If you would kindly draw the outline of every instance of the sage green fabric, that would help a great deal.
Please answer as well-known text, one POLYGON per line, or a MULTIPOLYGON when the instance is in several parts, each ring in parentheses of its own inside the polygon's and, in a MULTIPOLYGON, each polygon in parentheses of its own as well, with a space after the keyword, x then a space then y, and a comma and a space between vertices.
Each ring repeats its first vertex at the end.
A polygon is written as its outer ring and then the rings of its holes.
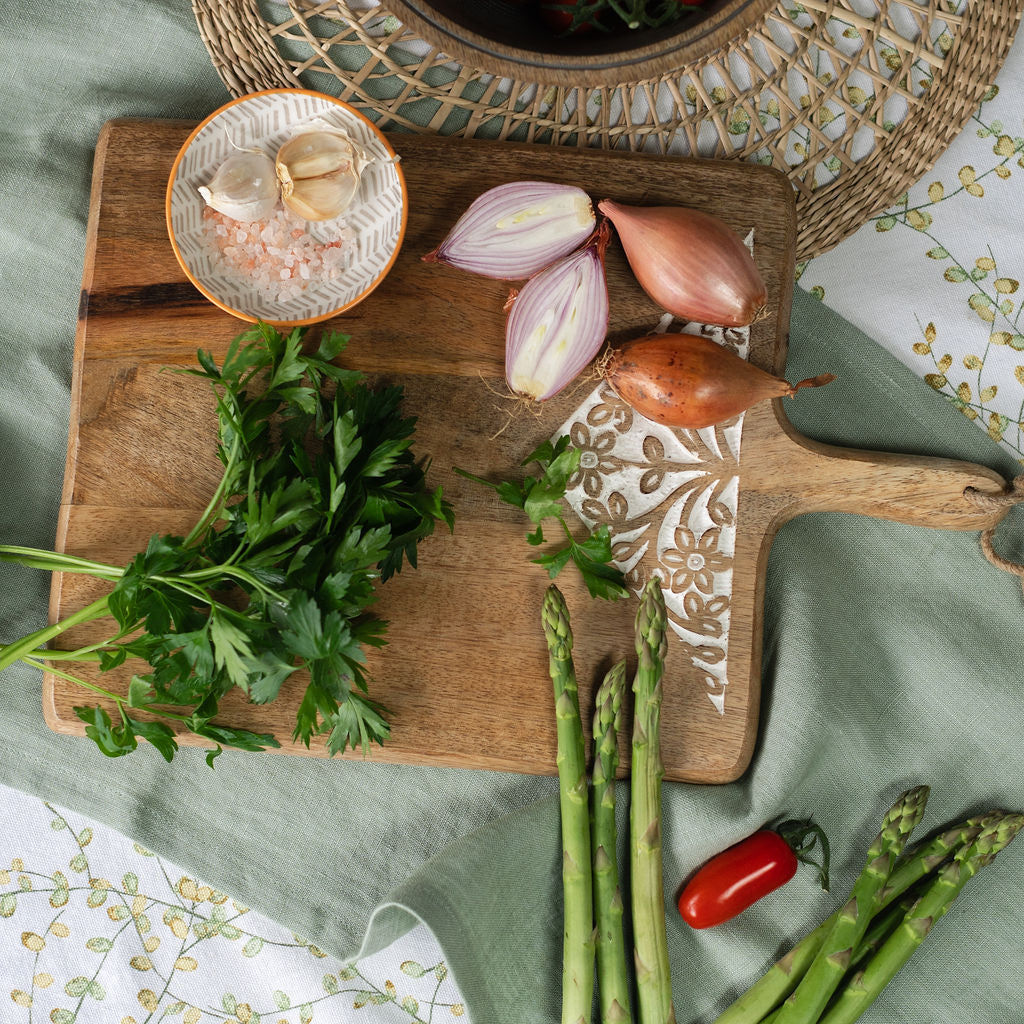
MULTIPOLYGON (((793 939, 831 911, 852 879, 890 799, 912 782, 934 786, 925 829, 993 804, 1024 806, 1024 684, 1021 585, 982 560, 976 535, 912 528, 851 516, 818 514, 793 521, 780 532, 771 554, 766 598, 764 712, 754 764, 742 781, 722 788, 665 786, 665 874, 678 1020, 707 1022, 793 939), (826 827, 834 843, 834 897, 820 893, 809 870, 730 924, 698 934, 684 928, 671 906, 675 887, 701 860, 773 818, 812 814, 826 827)), ((0 780, 103 820, 339 956, 382 946, 420 917, 437 933, 477 1024, 544 1024, 558 1020, 560 928, 558 820, 552 780, 501 774, 225 753, 210 773, 197 751, 183 750, 169 767, 149 747, 116 762, 103 759, 90 743, 50 734, 41 720, 39 675, 17 665, 0 674, 0 780)), ((228 98, 208 61, 187 4, 137 2, 0 6, 0 27, 9 59, 0 78, 5 123, 0 135, 0 310, 0 537, 4 542, 48 546, 53 542, 67 425, 71 357, 93 145, 103 121, 116 116, 201 117, 228 98)), ((832 369, 839 381, 786 406, 800 430, 825 441, 891 450, 950 455, 987 463, 1009 477, 1020 467, 892 357, 799 291, 795 299, 789 373, 797 378, 832 369)), ((928 1024, 1020 1024, 1020 966, 1024 958, 1024 846, 1010 849, 979 877, 865 1021, 928 1024)), ((0 566, 0 637, 19 636, 45 622, 48 581, 41 573, 0 566)), ((1023 512, 1013 513, 999 540, 1007 555, 1024 557, 1023 512)))
MULTIPOLYGON (((709 1021, 796 939, 830 913, 852 884, 886 808, 902 790, 922 781, 934 787, 922 832, 990 806, 1024 807, 1024 669, 1021 626, 1024 598, 1017 580, 989 566, 980 556, 977 535, 912 528, 851 515, 814 514, 795 519, 780 531, 770 555, 766 602, 764 704, 758 748, 751 769, 740 782, 720 788, 665 785, 665 872, 673 984, 679 1021, 709 1021), (810 869, 727 925, 702 932, 689 931, 673 909, 679 883, 709 856, 770 821, 813 814, 833 840, 833 897, 820 893, 810 869)), ((434 928, 480 1021, 557 1021, 560 952, 558 810, 551 798, 461 840, 412 877, 394 897, 434 928)), ((836 384, 786 405, 792 419, 805 433, 831 443, 969 459, 1011 475, 1020 468, 981 432, 896 361, 805 292, 795 295, 788 377, 796 380, 829 368, 839 376, 836 384)), ((970 887, 909 967, 863 1020, 941 1024, 1020 1024, 1019 966, 1024 960, 1024 848, 1011 848, 970 887)), ((1013 558, 1024 554, 1024 510, 1017 510, 1000 532, 999 548, 1013 558)), ((620 839, 625 829, 625 788, 620 784, 620 839)), ((398 911, 386 907, 377 917, 389 921, 398 911)))

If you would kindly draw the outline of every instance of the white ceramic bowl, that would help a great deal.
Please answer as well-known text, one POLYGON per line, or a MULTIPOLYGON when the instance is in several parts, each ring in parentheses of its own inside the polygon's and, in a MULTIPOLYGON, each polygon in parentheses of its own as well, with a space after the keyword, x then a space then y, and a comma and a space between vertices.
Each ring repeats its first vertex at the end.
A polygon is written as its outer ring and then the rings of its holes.
POLYGON ((176 256, 189 280, 215 305, 242 319, 292 325, 308 324, 328 319, 356 305, 380 284, 397 257, 406 229, 407 195, 403 173, 385 136, 365 117, 344 102, 309 90, 281 89, 251 94, 233 101, 211 114, 188 137, 172 167, 166 194, 166 214, 169 237, 176 256), (362 172, 359 192, 343 219, 354 234, 349 262, 338 277, 308 281, 299 296, 281 300, 261 289, 256 282, 226 264, 204 230, 204 201, 197 187, 207 185, 220 164, 232 153, 232 146, 261 149, 273 160, 280 146, 312 119, 322 120, 342 129, 374 159, 362 172))

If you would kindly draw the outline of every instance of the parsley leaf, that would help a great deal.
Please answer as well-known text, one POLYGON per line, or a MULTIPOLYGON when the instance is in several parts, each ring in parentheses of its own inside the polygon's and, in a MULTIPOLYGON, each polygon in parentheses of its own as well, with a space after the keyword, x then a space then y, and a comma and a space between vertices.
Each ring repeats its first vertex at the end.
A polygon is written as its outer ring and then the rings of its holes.
MULTIPOLYGON (((119 630, 106 641, 62 656, 60 673, 71 682, 84 682, 63 668, 79 656, 109 671, 132 657, 148 661, 149 671, 134 675, 126 697, 87 683, 114 703, 121 720, 116 725, 103 707, 76 708, 89 736, 106 756, 121 756, 135 749, 141 736, 169 761, 177 748, 172 722, 213 743, 209 765, 226 745, 250 751, 279 746, 276 738, 215 722, 222 697, 238 687, 255 703, 271 702, 301 669, 309 676, 293 735, 305 743, 324 733, 331 754, 384 742, 389 733, 384 708, 369 697, 365 649, 385 645, 386 623, 371 613, 376 584, 416 562, 417 546, 440 522, 453 529, 453 510, 440 491, 426 486, 427 463, 412 452, 415 419, 402 415, 401 387, 371 388, 361 373, 333 364, 349 342, 346 335, 326 331, 313 351, 306 345, 304 328, 285 335, 264 322, 232 340, 219 367, 210 353, 199 350, 196 368, 181 371, 209 382, 219 420, 217 454, 225 470, 209 505, 187 537, 157 536, 123 569, 25 549, 0 549, 0 559, 30 559, 34 566, 90 573, 115 583, 111 593, 88 608, 94 619, 113 614, 119 630), (134 719, 127 712, 138 707, 160 721, 134 719)), ((60 623, 43 637, 33 634, 0 648, 0 669, 21 658, 36 663, 42 642, 61 632, 60 623)))
POLYGON ((547 441, 540 445, 522 461, 523 468, 536 462, 541 471, 540 477, 526 476, 520 482, 506 481, 495 483, 454 466, 454 471, 465 478, 492 488, 503 502, 524 511, 537 529, 526 534, 527 542, 536 548, 546 542, 542 524, 551 519, 555 520, 566 540, 566 544, 531 560, 547 571, 549 578, 556 578, 570 561, 576 565, 592 597, 613 600, 628 594, 623 573, 612 562, 611 538, 607 525, 603 524, 591 531, 583 541, 576 541, 565 519, 565 493, 570 479, 579 468, 582 452, 571 445, 570 436, 562 435, 555 442, 547 441))

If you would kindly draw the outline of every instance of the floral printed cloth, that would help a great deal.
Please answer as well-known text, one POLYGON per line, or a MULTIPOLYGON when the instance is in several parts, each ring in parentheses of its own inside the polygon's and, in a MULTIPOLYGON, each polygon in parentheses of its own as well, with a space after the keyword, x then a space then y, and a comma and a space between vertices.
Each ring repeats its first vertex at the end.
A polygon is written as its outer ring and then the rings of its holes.
POLYGON ((1024 234, 1019 217, 1024 202, 1024 43, 1019 36, 1000 74, 970 122, 929 173, 903 195, 897 205, 874 216, 861 229, 830 252, 798 267, 800 284, 900 359, 988 434, 1024 463, 1024 306, 1019 284, 1024 277, 1024 234))
POLYGON ((431 933, 420 925, 387 950, 354 963, 341 963, 305 940, 196 879, 113 830, 9 787, 0 786, 0 981, 0 1023, 141 1024, 166 1020, 194 1024, 311 1024, 318 1021, 363 1024, 430 1024, 467 1019, 461 998, 431 933))

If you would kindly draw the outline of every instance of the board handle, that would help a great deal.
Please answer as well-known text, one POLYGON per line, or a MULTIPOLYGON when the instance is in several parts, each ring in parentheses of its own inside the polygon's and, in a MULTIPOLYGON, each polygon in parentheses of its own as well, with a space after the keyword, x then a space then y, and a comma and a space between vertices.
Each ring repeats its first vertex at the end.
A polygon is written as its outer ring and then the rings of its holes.
POLYGON ((997 525, 1006 514, 1008 508, 978 506, 963 495, 968 487, 986 494, 1002 494, 1007 484, 1003 477, 989 468, 969 462, 939 457, 919 456, 843 448, 811 440, 798 433, 783 415, 779 419, 789 443, 783 462, 785 479, 779 482, 781 492, 790 495, 799 507, 793 512, 828 511, 850 512, 912 525, 963 531, 981 531, 997 525))

